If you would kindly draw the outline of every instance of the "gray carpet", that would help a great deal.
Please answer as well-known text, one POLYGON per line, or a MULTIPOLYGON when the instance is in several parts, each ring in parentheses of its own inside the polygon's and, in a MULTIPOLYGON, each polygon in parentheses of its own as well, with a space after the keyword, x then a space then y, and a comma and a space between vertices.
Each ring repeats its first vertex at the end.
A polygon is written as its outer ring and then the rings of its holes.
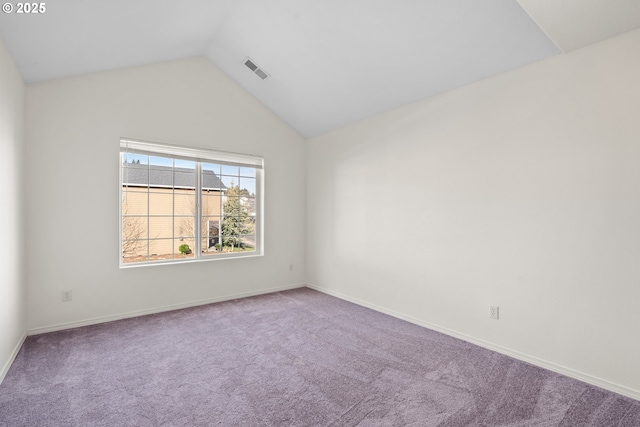
POLYGON ((41 335, 28 337, 0 388, 0 426, 455 426, 640 426, 640 402, 611 393, 392 317, 307 289, 300 289, 41 335))

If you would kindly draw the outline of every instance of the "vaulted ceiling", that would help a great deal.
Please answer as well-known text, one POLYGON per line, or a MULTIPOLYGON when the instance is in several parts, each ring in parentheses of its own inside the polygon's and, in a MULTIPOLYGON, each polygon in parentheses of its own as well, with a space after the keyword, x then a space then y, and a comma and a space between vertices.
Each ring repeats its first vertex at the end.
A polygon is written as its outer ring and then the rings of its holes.
POLYGON ((60 0, 46 3, 46 12, 38 14, 3 13, 0 17, 0 34, 27 83, 192 56, 204 56, 305 136, 315 136, 384 111, 440 93, 555 55, 566 53, 640 27, 640 0, 630 0, 235 0, 60 0), (269 76, 264 80, 244 65, 248 57, 269 76))

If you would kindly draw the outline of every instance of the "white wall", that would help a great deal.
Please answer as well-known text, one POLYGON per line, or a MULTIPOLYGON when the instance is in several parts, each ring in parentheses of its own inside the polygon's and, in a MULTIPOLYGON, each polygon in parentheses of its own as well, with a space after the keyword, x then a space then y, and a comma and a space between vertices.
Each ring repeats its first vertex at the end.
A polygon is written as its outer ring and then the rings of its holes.
POLYGON ((24 281, 23 245, 22 196, 23 185, 22 164, 22 155, 24 140, 24 117, 25 87, 22 79, 3 41, 0 38, 0 235, 2 239, 0 246, 0 382, 1 382, 23 340, 26 329, 26 287, 24 281))
POLYGON ((640 399, 640 143, 640 30, 569 54, 554 57, 364 121, 309 141, 307 155, 307 281, 314 287, 450 333, 633 396, 640 399), (501 320, 488 319, 489 305, 500 305, 501 320))
POLYGON ((27 87, 26 211, 27 215, 27 269, 29 326, 30 332, 40 332, 72 324, 90 323, 94 319, 107 318, 165 307, 226 298, 304 284, 305 214, 304 139, 204 58, 181 60, 34 84, 27 87), (118 246, 118 200, 119 140, 120 136, 190 146, 263 155, 265 160, 265 256, 250 258, 160 266, 119 269, 118 246), (73 302, 61 302, 61 290, 73 290, 73 302))

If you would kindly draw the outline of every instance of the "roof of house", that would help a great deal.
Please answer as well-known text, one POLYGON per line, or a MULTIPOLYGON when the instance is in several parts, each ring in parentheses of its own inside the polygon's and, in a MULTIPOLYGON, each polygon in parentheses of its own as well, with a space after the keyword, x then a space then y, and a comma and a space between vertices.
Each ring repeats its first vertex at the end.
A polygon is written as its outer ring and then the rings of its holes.
MULTIPOLYGON (((137 164, 128 163, 123 164, 122 179, 123 185, 136 186, 147 186, 159 188, 195 188, 196 182, 196 177, 194 169, 164 166, 149 166, 145 164, 137 164)), ((214 172, 207 170, 202 170, 202 188, 206 190, 217 190, 224 191, 226 187, 214 172)))

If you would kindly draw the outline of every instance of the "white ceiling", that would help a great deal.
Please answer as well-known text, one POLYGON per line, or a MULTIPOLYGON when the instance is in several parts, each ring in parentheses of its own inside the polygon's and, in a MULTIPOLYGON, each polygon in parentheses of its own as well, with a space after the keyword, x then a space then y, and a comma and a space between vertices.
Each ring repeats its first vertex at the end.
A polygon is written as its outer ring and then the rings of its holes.
POLYGON ((470 83, 562 52, 566 52, 640 27, 640 0, 358 0, 191 0, 178 2, 169 0, 60 0, 46 3, 47 11, 39 15, 0 14, 0 34, 27 83, 191 56, 203 55, 305 136, 315 136, 372 115, 470 83), (263 81, 242 64, 249 57, 271 76, 263 81))
POLYGON ((640 0, 518 0, 552 40, 565 52, 569 52, 623 33, 640 28, 640 0))

